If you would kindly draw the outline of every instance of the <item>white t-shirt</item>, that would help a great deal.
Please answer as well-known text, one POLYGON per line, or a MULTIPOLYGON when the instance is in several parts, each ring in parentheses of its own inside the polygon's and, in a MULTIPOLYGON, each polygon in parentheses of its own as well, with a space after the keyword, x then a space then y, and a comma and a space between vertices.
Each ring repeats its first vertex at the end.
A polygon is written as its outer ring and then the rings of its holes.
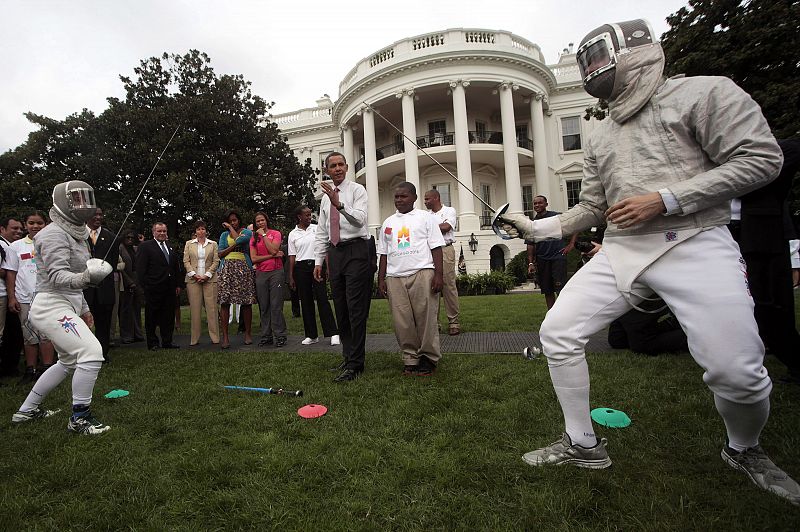
POLYGON ((425 211, 418 209, 414 209, 404 214, 397 212, 385 220, 382 226, 377 244, 377 254, 387 256, 387 269, 386 276, 391 277, 405 277, 413 274, 422 269, 434 269, 433 258, 430 250, 445 245, 444 239, 438 225, 438 218, 425 211))
POLYGON ((439 224, 447 222, 451 228, 448 232, 443 234, 444 238, 446 244, 452 244, 454 241, 454 230, 456 226, 457 218, 456 210, 452 207, 442 205, 441 209, 437 212, 431 210, 427 211, 437 217, 439 224))
POLYGON ((295 255, 295 261, 311 260, 315 259, 314 246, 317 229, 317 224, 311 224, 304 230, 297 226, 290 232, 287 238, 288 252, 288 256, 295 255))
POLYGON ((4 269, 16 272, 15 289, 15 297, 21 303, 31 303, 36 285, 36 278, 37 268, 34 249, 33 240, 26 236, 25 238, 15 241, 7 250, 7 256, 4 269))

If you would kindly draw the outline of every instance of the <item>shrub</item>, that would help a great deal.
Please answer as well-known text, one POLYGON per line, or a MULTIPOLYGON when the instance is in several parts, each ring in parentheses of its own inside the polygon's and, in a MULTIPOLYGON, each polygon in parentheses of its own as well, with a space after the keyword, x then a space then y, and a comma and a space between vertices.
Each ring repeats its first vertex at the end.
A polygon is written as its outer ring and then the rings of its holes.
POLYGON ((511 259, 505 269, 505 272, 512 277, 517 285, 527 282, 527 271, 528 267, 527 250, 526 250, 519 253, 511 259))
POLYGON ((493 271, 488 273, 472 274, 462 274, 457 277, 457 286, 460 295, 473 295, 502 294, 514 287, 514 278, 505 272, 497 271, 493 271))

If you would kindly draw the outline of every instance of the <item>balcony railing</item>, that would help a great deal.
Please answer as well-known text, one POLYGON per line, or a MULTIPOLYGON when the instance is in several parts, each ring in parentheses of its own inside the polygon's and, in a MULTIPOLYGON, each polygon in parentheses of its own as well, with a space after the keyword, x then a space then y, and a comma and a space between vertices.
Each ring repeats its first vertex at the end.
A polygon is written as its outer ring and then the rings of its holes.
POLYGON ((480 223, 481 229, 491 228, 492 220, 493 215, 489 214, 484 214, 480 216, 480 223))
MULTIPOLYGON (((455 136, 454 132, 445 132, 431 135, 417 137, 416 141, 418 146, 425 148, 454 145, 455 143, 455 136)), ((468 131, 470 144, 502 144, 502 132, 494 131, 468 131)), ((404 142, 389 144, 376 149, 376 160, 379 161, 384 158, 404 153, 404 142)), ((517 143, 518 147, 533 150, 533 144, 531 140, 527 138, 518 138, 517 143)), ((355 164, 355 172, 358 172, 365 167, 365 158, 363 155, 355 164)))

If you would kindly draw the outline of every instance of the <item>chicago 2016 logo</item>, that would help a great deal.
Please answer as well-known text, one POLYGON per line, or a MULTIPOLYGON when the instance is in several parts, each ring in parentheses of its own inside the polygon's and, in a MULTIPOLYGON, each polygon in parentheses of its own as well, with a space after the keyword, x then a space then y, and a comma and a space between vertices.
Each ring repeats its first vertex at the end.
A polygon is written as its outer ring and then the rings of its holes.
POLYGON ((57 320, 65 331, 67 333, 72 333, 79 337, 81 337, 75 324, 69 316, 65 316, 62 318, 57 320))
POLYGON ((410 233, 408 228, 403 225, 399 231, 398 230, 397 237, 398 249, 403 249, 411 246, 410 237, 410 233))

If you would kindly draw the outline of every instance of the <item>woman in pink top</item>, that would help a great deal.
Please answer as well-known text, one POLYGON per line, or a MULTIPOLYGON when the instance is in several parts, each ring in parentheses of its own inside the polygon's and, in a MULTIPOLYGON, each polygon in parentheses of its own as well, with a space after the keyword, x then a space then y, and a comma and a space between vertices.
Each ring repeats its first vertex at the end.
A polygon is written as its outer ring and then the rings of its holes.
POLYGON ((283 313, 285 275, 283 269, 282 257, 283 253, 280 249, 282 238, 281 232, 268 228, 268 217, 264 212, 258 211, 255 216, 253 237, 250 242, 250 255, 256 270, 256 293, 259 305, 262 333, 259 343, 261 347, 273 344, 273 336, 276 348, 286 345, 287 339, 286 323, 283 313))

